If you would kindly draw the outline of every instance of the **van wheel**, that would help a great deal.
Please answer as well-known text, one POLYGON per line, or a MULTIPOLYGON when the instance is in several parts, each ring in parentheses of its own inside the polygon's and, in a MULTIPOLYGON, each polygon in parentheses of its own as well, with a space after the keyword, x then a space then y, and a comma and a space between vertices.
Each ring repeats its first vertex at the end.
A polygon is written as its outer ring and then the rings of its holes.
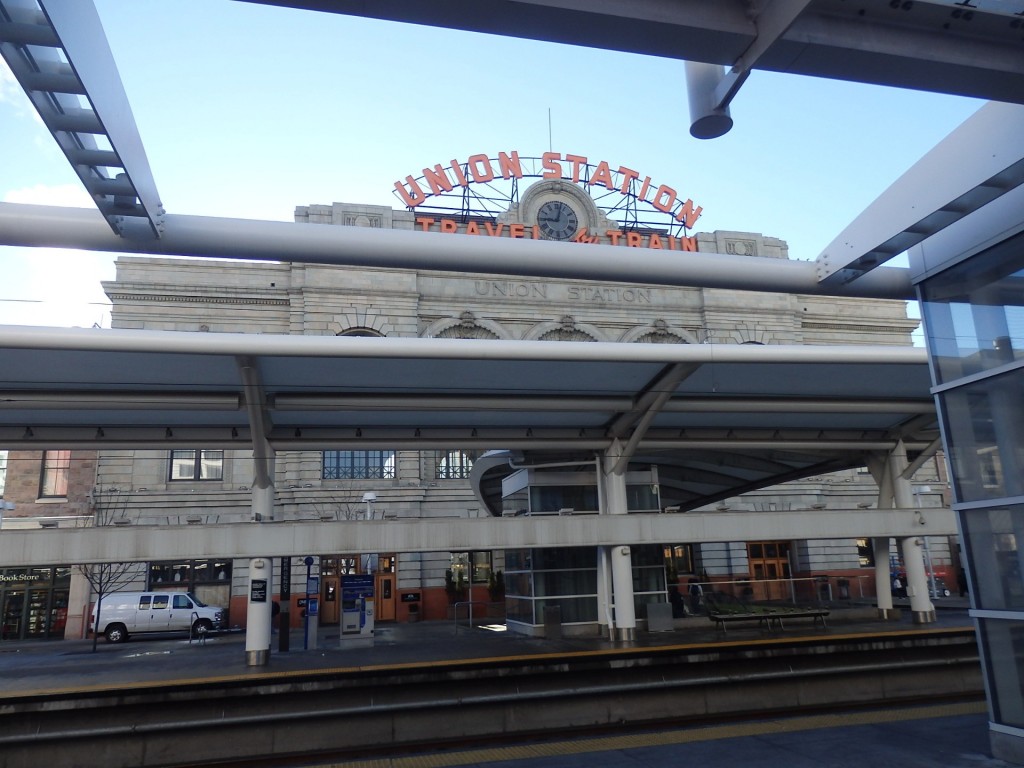
POLYGON ((113 624, 108 626, 105 632, 106 641, 110 643, 120 643, 126 641, 128 638, 128 634, 124 625, 120 624, 113 624))
POLYGON ((200 619, 193 624, 192 631, 194 636, 201 636, 211 631, 212 627, 212 623, 207 619, 200 619))

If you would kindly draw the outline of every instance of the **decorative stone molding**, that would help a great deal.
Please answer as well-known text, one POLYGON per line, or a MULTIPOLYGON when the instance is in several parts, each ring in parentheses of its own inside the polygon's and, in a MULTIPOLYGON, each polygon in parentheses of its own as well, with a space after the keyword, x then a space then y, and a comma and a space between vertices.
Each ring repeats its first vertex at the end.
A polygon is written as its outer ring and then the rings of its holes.
POLYGON ((390 322, 379 314, 372 308, 360 307, 362 308, 352 307, 350 311, 340 315, 335 315, 334 319, 327 324, 327 332, 333 335, 360 335, 360 332, 367 332, 362 335, 377 335, 381 336, 396 335, 390 322))
POLYGON ((657 319, 647 326, 638 326, 631 329, 622 335, 618 341, 625 343, 674 343, 691 344, 698 343, 696 337, 690 332, 682 328, 671 325, 663 319, 657 319))
POLYGON ((556 322, 552 321, 538 324, 523 338, 527 339, 551 341, 602 341, 606 340, 602 332, 593 325, 577 323, 574 317, 570 315, 564 315, 556 322))
POLYGON ((427 338, 493 339, 508 339, 512 338, 511 334, 503 327, 499 323, 478 317, 470 311, 464 311, 457 317, 442 318, 431 323, 422 333, 422 337, 427 338))

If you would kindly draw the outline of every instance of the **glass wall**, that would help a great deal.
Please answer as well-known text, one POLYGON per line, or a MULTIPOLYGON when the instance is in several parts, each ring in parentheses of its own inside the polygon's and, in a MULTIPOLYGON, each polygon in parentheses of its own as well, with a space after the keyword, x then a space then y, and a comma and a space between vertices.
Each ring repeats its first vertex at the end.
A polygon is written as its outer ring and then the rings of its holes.
MULTIPOLYGON (((592 547, 575 548, 509 550, 505 552, 506 580, 506 620, 534 626, 544 624, 544 607, 558 605, 560 610, 562 624, 597 622, 597 549, 592 547)), ((666 602, 667 598, 663 549, 662 545, 637 545, 631 547, 634 601, 638 618, 645 616, 643 605, 654 602, 666 602)))
POLYGON ((972 613, 977 623, 994 724, 1024 731, 1024 590, 1020 542, 1024 533, 1024 234, 1019 234, 926 280, 919 287, 928 344, 961 529, 972 600, 972 613))
POLYGON ((947 270, 921 286, 922 314, 937 381, 943 383, 993 369, 1024 358, 1024 234, 1019 234, 947 270))

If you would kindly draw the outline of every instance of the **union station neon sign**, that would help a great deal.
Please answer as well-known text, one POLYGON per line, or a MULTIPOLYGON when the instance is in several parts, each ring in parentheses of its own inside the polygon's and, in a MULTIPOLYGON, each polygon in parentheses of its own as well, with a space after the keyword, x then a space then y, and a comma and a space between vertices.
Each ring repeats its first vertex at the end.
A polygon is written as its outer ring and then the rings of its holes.
POLYGON ((498 152, 498 157, 493 159, 483 154, 473 154, 464 162, 453 159, 446 165, 436 164, 432 167, 422 169, 422 176, 417 178, 409 175, 393 184, 396 194, 409 209, 415 209, 428 201, 431 197, 442 196, 459 188, 466 188, 473 184, 486 184, 499 180, 517 180, 529 176, 538 176, 543 179, 562 179, 589 187, 597 186, 627 196, 652 207, 688 229, 694 226, 703 209, 688 198, 684 200, 676 189, 665 184, 656 184, 651 177, 622 165, 614 166, 603 160, 592 165, 586 156, 551 152, 544 153, 540 158, 541 168, 537 173, 525 173, 518 151, 498 152))

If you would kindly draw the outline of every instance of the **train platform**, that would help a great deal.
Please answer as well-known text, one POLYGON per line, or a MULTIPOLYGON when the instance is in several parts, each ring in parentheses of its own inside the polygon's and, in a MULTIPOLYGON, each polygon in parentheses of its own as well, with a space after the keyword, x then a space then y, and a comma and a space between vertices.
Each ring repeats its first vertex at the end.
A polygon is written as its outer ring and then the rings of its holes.
POLYGON ((756 766, 760 768, 861 768, 874 765, 885 768, 1011 768, 1010 764, 991 756, 985 702, 970 702, 788 718, 535 743, 351 761, 307 764, 319 768, 507 768, 659 768, 688 765, 713 766, 756 766))
POLYGON ((635 643, 615 643, 598 636, 529 637, 506 631, 504 624, 460 625, 450 621, 379 625, 372 646, 354 646, 333 627, 319 628, 314 641, 299 628, 289 633, 290 651, 280 653, 276 634, 268 665, 247 666, 244 632, 228 632, 191 642, 179 637, 139 636, 117 645, 83 640, 0 644, 0 709, 5 710, 6 733, 0 733, 0 768, 101 764, 114 768, 223 765, 268 766, 327 765, 398 768, 402 766, 497 765, 545 768, 680 764, 699 759, 715 764, 739 764, 758 754, 760 767, 805 765, 988 766, 983 690, 973 627, 965 606, 946 602, 934 624, 914 625, 908 613, 883 623, 869 607, 832 609, 826 627, 810 619, 730 624, 726 632, 705 616, 678 621, 670 632, 640 633, 635 643), (950 719, 933 739, 921 735, 922 754, 955 748, 942 735, 971 728, 971 748, 960 763, 960 752, 920 760, 900 730, 886 731, 896 716, 876 713, 902 706, 906 721, 950 719), (822 746, 819 733, 852 727, 863 729, 865 747, 822 746), (872 716, 878 720, 827 720, 837 715, 872 716))
POLYGON ((554 657, 574 656, 641 655, 653 649, 740 646, 781 641, 815 643, 823 639, 858 635, 947 633, 952 630, 973 631, 966 600, 954 597, 936 600, 938 622, 915 626, 905 610, 902 618, 883 622, 873 618, 869 607, 833 609, 825 628, 808 620, 789 621, 784 629, 770 629, 754 624, 736 624, 723 631, 704 616, 677 621, 674 631, 640 634, 635 642, 624 645, 597 636, 546 638, 529 637, 506 631, 503 623, 470 626, 444 621, 378 625, 371 647, 356 647, 342 641, 337 627, 320 627, 314 639, 301 628, 290 631, 288 652, 279 652, 279 637, 274 633, 269 664, 256 667, 246 665, 244 632, 213 633, 203 641, 190 641, 179 636, 136 636, 124 644, 108 644, 101 638, 93 651, 93 640, 0 642, 0 700, 30 696, 58 696, 106 690, 145 689, 206 683, 272 680, 299 676, 355 673, 389 668, 406 669, 428 665, 437 669, 473 661, 481 662, 527 658, 541 663, 554 657))

